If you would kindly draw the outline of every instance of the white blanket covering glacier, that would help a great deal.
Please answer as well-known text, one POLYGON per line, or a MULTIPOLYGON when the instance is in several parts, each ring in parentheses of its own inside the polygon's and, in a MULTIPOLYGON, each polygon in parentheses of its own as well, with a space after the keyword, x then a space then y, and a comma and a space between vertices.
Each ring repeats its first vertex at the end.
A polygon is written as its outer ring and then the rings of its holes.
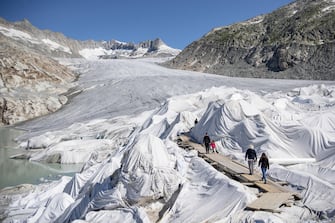
POLYGON ((335 83, 331 82, 230 78, 214 75, 166 69, 159 66, 151 60, 129 60, 95 61, 67 60, 69 65, 78 67, 82 74, 78 81, 83 91, 59 112, 27 123, 22 126, 32 131, 18 139, 23 149, 29 138, 33 147, 44 149, 31 155, 30 160, 45 162, 83 163, 83 169, 73 177, 63 177, 56 181, 35 185, 26 193, 12 193, 16 187, 0 191, 1 198, 9 201, 9 205, 3 208, 3 222, 155 222, 242 222, 276 222, 333 221, 335 217, 335 83), (281 213, 245 211, 245 206, 257 198, 258 191, 229 178, 198 157, 196 151, 185 151, 176 145, 178 135, 189 131, 193 139, 201 143, 206 131, 216 142, 219 152, 243 163, 246 147, 252 143, 255 147, 257 154, 266 153, 270 159, 270 169, 268 175, 275 180, 288 182, 288 187, 301 195, 302 200, 294 202, 292 207, 280 207, 281 213), (195 118, 200 121, 194 126, 195 118))

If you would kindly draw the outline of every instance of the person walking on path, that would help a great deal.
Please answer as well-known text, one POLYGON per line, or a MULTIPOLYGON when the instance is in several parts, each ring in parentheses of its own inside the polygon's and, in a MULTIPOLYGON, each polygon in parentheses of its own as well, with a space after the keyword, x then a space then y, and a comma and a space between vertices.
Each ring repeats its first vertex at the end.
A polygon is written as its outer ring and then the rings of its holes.
POLYGON ((196 118, 194 122, 194 126, 195 125, 198 123, 198 119, 196 118))
POLYGON ((206 149, 206 153, 209 153, 210 143, 211 142, 210 137, 209 138, 207 131, 203 139, 203 143, 204 143, 206 149))
POLYGON ((267 181, 266 180, 266 173, 269 168, 269 161, 265 153, 262 153, 262 154, 259 160, 258 166, 262 167, 261 168, 262 174, 262 180, 264 180, 265 185, 267 181))
POLYGON ((214 154, 214 152, 218 153, 215 142, 213 139, 210 144, 211 147, 213 151, 214 154))
POLYGON ((249 161, 248 162, 249 171, 249 175, 252 175, 253 173, 254 166, 254 162, 258 161, 257 160, 257 156, 256 153, 254 149, 254 146, 251 144, 250 144, 246 152, 245 156, 245 160, 249 161))

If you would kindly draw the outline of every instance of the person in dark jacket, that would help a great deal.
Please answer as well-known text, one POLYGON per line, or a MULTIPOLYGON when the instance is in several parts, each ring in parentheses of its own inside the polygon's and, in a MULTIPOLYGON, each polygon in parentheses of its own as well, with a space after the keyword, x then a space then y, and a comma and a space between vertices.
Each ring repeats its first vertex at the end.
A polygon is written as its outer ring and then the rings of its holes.
POLYGON ((247 160, 248 161, 249 173, 251 176, 253 173, 254 166, 254 162, 258 161, 257 160, 257 156, 255 150, 254 151, 254 147, 251 143, 248 148, 245 155, 245 160, 247 160))
POLYGON ((262 167, 261 168, 262 174, 262 180, 264 180, 265 185, 267 181, 266 180, 266 173, 269 168, 269 161, 265 153, 262 153, 262 154, 259 160, 258 166, 262 167))
POLYGON ((211 143, 210 136, 209 138, 207 131, 203 139, 203 143, 204 143, 206 149, 206 153, 209 153, 210 145, 210 141, 211 143))
POLYGON ((196 118, 194 122, 194 126, 195 125, 198 123, 198 119, 196 118))

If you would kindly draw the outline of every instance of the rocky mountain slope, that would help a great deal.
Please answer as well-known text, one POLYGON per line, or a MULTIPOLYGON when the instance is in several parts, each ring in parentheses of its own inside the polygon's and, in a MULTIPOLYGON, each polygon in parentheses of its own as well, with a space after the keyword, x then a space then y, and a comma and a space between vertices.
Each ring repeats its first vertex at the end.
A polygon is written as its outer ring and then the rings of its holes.
POLYGON ((298 0, 269 14, 259 16, 243 22, 224 27, 216 28, 188 46, 175 58, 165 64, 166 66, 181 69, 186 69, 230 76, 305 79, 312 79, 335 80, 335 0, 298 0))
POLYGON ((72 82, 76 76, 64 66, 60 65, 57 61, 29 50, 23 45, 10 41, 0 34, 0 116, 1 118, 0 125, 9 125, 53 112, 62 107, 67 101, 67 97, 62 95, 74 86, 72 82))

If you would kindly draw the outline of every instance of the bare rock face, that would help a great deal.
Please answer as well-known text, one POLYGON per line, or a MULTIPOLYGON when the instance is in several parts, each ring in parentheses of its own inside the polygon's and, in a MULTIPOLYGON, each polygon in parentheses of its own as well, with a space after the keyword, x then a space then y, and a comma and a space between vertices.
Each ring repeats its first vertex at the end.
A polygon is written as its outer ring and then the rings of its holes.
POLYGON ((72 82, 75 80, 76 76, 64 66, 60 65, 57 61, 29 50, 24 46, 10 40, 2 35, 0 35, 0 114, 1 120, 0 125, 9 125, 30 119, 56 111, 64 105, 67 101, 67 97, 63 95, 72 87, 74 86, 72 82))
POLYGON ((273 78, 314 79, 335 80, 335 2, 330 0, 298 0, 269 14, 256 17, 246 21, 228 26, 216 28, 188 46, 178 55, 172 60, 164 65, 174 68, 193 70, 230 76, 273 78))

